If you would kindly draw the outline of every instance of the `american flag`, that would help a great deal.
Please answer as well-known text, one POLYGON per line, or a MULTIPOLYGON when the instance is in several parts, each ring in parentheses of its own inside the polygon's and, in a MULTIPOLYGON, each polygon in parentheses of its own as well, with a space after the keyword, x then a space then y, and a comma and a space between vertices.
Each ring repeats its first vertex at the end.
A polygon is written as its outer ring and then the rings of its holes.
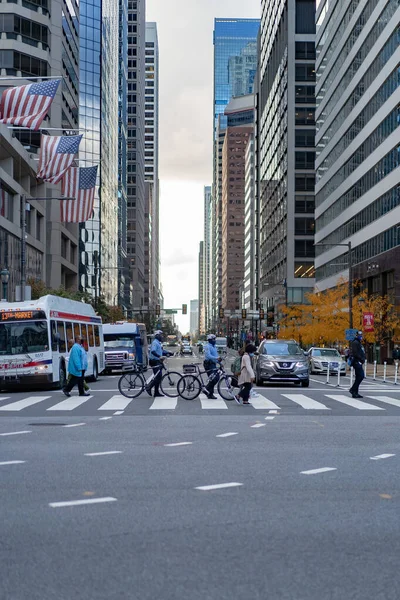
POLYGON ((17 125, 35 130, 39 128, 49 109, 54 98, 61 80, 47 80, 47 81, 6 89, 1 96, 0 107, 0 123, 17 125))
POLYGON ((55 136, 41 135, 41 142, 37 178, 55 184, 60 181, 74 160, 74 155, 78 152, 80 142, 83 136, 55 136))
POLYGON ((84 168, 70 167, 62 180, 62 193, 64 196, 74 198, 73 200, 60 200, 61 214, 61 222, 86 222, 91 217, 93 210, 97 172, 98 166, 84 168))

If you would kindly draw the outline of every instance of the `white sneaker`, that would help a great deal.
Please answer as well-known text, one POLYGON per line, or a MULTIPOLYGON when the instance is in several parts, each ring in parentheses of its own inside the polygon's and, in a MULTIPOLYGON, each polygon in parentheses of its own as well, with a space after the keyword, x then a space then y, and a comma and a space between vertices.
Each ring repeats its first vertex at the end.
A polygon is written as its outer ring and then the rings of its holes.
POLYGON ((255 398, 259 396, 259 395, 255 390, 251 390, 250 395, 251 398, 255 398))

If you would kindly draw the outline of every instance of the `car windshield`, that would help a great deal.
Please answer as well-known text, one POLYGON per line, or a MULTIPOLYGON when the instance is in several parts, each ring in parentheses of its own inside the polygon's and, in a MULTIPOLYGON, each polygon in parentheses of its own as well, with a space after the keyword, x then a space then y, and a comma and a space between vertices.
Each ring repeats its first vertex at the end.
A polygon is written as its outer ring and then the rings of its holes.
POLYGON ((125 337, 109 336, 105 336, 104 347, 109 349, 116 348, 122 348, 120 347, 129 348, 134 348, 135 344, 134 339, 125 337))
POLYGON ((49 350, 48 329, 48 321, 30 321, 28 322, 10 322, 0 324, 0 355, 14 355, 28 353, 44 352, 49 350))
POLYGON ((300 348, 297 344, 293 343, 279 342, 281 343, 266 343, 263 345, 262 352, 263 355, 281 356, 294 355, 299 355, 304 354, 300 348))
POLYGON ((340 355, 338 351, 334 349, 316 349, 312 351, 312 355, 318 357, 340 357, 340 355))

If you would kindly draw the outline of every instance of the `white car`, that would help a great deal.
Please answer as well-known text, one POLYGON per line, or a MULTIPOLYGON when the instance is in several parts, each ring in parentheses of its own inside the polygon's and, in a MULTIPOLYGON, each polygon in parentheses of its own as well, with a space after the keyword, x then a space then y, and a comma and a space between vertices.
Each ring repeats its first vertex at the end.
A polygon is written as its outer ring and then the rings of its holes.
POLYGON ((328 367, 331 373, 337 373, 339 369, 342 374, 346 374, 346 363, 338 351, 333 348, 311 348, 308 353, 310 366, 310 371, 312 374, 319 373, 327 373, 328 367))

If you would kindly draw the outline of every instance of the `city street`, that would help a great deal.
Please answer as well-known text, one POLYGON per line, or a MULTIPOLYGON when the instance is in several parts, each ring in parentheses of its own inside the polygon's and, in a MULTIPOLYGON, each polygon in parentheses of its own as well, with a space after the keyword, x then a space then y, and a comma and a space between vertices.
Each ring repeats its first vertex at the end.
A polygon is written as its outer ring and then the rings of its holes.
MULTIPOLYGON (((227 409, 205 409, 199 400, 188 402, 179 400, 175 409, 150 409, 154 400, 146 396, 129 404, 121 415, 118 410, 97 410, 117 392, 115 378, 102 378, 92 386, 93 397, 73 411, 46 411, 66 398, 58 392, 33 392, 1 395, 0 441, 1 503, 1 596, 8 600, 133 599, 263 599, 317 600, 370 599, 397 600, 400 594, 397 572, 400 544, 397 533, 400 492, 397 475, 400 456, 398 394, 392 386, 366 384, 363 398, 375 408, 359 410, 327 396, 341 394, 351 400, 350 395, 315 380, 311 389, 262 388, 259 398, 273 401, 280 409, 237 406, 235 402, 226 402, 227 409), (6 405, 28 397, 48 397, 19 411, 3 411, 6 405), (326 405, 326 409, 305 408, 307 398, 326 405), (393 404, 375 398, 379 397, 393 398, 393 404)), ((188 360, 177 358, 169 361, 174 368, 188 360)))

